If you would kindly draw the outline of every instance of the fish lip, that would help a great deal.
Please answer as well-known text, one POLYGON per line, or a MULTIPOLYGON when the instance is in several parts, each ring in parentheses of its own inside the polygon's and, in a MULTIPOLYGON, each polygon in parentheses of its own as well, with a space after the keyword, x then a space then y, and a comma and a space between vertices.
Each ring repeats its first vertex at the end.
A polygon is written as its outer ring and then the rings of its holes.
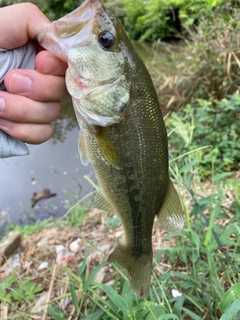
POLYGON ((94 25, 94 19, 98 10, 103 7, 101 0, 87 0, 81 4, 81 6, 76 9, 72 12, 56 21, 53 21, 51 25, 38 34, 37 40, 42 47, 48 50, 57 56, 61 59, 67 62, 67 58, 68 50, 72 47, 79 47, 87 45, 91 40, 91 34, 93 33, 94 25), (76 36, 78 37, 78 41, 76 43, 76 36), (73 36, 73 43, 70 42, 73 36))

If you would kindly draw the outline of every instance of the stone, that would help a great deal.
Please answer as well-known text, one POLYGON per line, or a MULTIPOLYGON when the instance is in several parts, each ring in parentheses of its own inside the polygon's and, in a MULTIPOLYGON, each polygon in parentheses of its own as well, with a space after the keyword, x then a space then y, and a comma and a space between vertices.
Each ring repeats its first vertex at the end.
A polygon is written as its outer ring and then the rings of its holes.
POLYGON ((15 231, 14 232, 10 232, 9 234, 3 243, 0 244, 0 267, 5 261, 5 260, 13 255, 19 247, 21 243, 21 235, 19 232, 15 231))

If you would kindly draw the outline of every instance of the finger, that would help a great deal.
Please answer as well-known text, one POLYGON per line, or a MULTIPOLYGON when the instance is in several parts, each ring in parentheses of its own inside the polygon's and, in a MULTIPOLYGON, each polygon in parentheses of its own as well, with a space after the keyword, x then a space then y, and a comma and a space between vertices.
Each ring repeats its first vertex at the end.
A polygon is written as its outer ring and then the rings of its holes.
POLYGON ((37 54, 35 61, 36 70, 44 74, 48 74, 60 76, 64 76, 67 68, 67 64, 66 63, 62 61, 51 53, 45 50, 43 50, 37 54))
POLYGON ((65 78, 61 76, 47 75, 39 73, 35 70, 21 69, 15 69, 8 72, 5 77, 4 82, 6 87, 9 92, 25 96, 35 100, 44 101, 57 101, 62 99, 68 96, 68 94, 65 83, 65 78))
POLYGON ((26 123, 47 124, 52 122, 56 120, 59 116, 61 112, 61 106, 59 102, 45 102, 45 103, 37 101, 32 100, 26 97, 12 94, 5 92, 0 92, 0 118, 15 122, 22 123, 26 123))
POLYGON ((13 137, 14 137, 30 144, 38 144, 42 143, 46 141, 51 137, 53 133, 53 129, 51 124, 39 124, 17 123, 13 122, 3 119, 0 118, 0 129, 4 131, 13 137))
POLYGON ((39 32, 48 26, 50 22, 47 18, 37 7, 37 6, 31 3, 23 3, 4 7, 0 9, 0 19, 1 23, 0 34, 0 48, 3 48, 9 50, 26 44, 29 39, 35 39, 39 32))

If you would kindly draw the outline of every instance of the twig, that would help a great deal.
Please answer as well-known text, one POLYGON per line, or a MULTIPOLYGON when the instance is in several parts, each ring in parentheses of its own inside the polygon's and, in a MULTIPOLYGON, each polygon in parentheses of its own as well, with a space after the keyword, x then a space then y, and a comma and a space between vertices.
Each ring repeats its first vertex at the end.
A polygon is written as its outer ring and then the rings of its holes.
POLYGON ((6 305, 0 305, 0 319, 7 319, 8 315, 8 306, 6 305))
POLYGON ((47 298, 46 303, 46 308, 45 306, 44 314, 42 320, 46 320, 47 314, 48 305, 51 298, 52 293, 54 285, 54 283, 56 275, 57 265, 55 264, 53 269, 51 281, 49 289, 47 298))

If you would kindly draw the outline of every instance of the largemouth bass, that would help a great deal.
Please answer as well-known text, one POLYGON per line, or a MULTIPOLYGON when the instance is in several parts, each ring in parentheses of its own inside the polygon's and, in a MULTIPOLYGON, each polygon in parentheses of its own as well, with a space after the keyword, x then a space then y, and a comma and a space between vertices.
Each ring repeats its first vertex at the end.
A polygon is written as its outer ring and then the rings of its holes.
POLYGON ((80 128, 79 148, 81 161, 86 165, 89 161, 94 169, 100 188, 100 192, 95 206, 119 217, 124 231, 124 238, 110 255, 108 261, 118 263, 128 270, 130 282, 133 290, 140 297, 147 297, 149 292, 152 264, 152 231, 155 215, 166 230, 171 231, 181 229, 184 221, 182 207, 177 193, 169 177, 168 164, 168 145, 166 131, 157 96, 150 76, 144 64, 138 55, 120 23, 113 13, 104 7, 100 0, 86 0, 79 8, 62 18, 52 23, 50 27, 40 33, 37 39, 42 46, 68 63, 68 69, 66 73, 66 82, 68 90, 72 97, 74 107, 80 128))

